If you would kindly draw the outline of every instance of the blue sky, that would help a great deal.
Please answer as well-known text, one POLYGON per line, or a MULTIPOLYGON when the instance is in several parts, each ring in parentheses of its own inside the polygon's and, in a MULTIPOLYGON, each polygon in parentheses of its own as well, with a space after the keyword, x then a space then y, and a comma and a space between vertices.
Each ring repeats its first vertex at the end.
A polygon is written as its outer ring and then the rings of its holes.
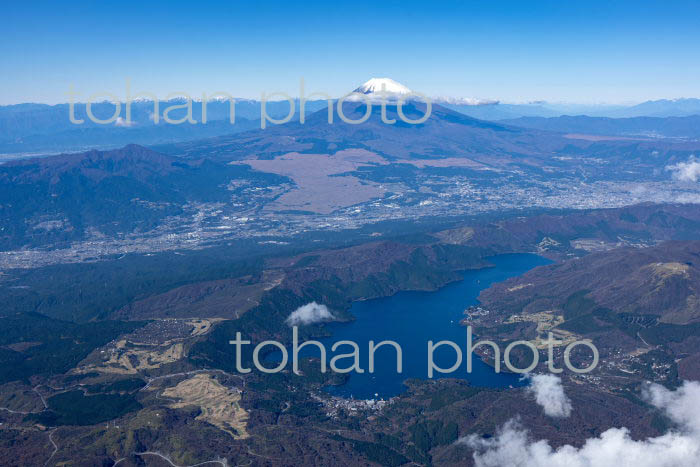
POLYGON ((0 23, 3 33, 0 42, 0 104, 27 102, 64 102, 71 83, 84 97, 99 90, 125 96, 125 79, 130 78, 133 91, 151 91, 162 97, 171 92, 187 92, 195 96, 204 92, 227 91, 238 97, 259 98, 261 92, 283 91, 297 95, 300 77, 305 79, 307 90, 342 95, 371 77, 390 77, 424 94, 497 99, 512 102, 539 100, 575 102, 637 102, 649 99, 700 96, 700 2, 668 1, 547 1, 539 2, 486 0, 469 2, 311 2, 199 2, 190 4, 173 0, 166 2, 16 2, 4 5, 0 23))

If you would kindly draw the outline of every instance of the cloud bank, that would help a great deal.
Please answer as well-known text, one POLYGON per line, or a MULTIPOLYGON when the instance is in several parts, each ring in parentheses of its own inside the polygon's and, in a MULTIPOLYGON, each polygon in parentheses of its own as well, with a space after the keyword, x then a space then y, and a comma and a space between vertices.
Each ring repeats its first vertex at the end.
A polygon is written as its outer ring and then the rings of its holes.
POLYGON ((529 376, 530 384, 526 390, 535 396, 536 403, 542 407, 547 416, 563 418, 568 417, 571 413, 572 408, 571 403, 565 393, 562 385, 561 378, 552 374, 542 374, 529 376))
POLYGON ((627 428, 612 428, 602 433, 599 437, 587 439, 581 448, 567 445, 554 450, 547 440, 533 441, 529 439, 527 431, 516 421, 512 420, 504 425, 493 439, 482 439, 474 435, 460 439, 458 443, 467 445, 475 450, 473 457, 477 467, 657 467, 695 467, 700 465, 700 382, 686 382, 674 392, 659 385, 649 385, 644 392, 645 400, 661 410, 677 425, 662 436, 636 441, 631 438, 627 428))
POLYGON ((289 315, 285 322, 290 326, 294 326, 307 325, 335 319, 335 318, 325 305, 312 302, 298 308, 289 315))
POLYGON ((666 170, 671 171, 674 179, 681 181, 697 182, 700 178, 700 161, 695 156, 691 156, 687 162, 680 162, 674 165, 667 166, 666 170))
POLYGON ((439 96, 432 99, 436 103, 447 104, 460 105, 475 106, 494 105, 499 104, 499 100, 488 99, 484 99, 464 97, 451 97, 439 96))

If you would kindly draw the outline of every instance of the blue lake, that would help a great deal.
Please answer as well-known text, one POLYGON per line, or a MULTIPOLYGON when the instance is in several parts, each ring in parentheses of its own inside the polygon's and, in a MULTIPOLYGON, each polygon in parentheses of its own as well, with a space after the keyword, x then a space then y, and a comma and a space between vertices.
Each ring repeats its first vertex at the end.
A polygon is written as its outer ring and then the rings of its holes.
MULTIPOLYGON (((340 346, 335 352, 331 352, 332 344, 342 340, 351 340, 358 344, 360 351, 360 365, 366 373, 352 372, 346 385, 326 387, 327 392, 339 396, 366 399, 378 397, 387 399, 406 390, 403 381, 410 378, 428 379, 428 341, 450 340, 459 345, 464 356, 461 368, 450 374, 435 373, 434 377, 464 378, 475 386, 490 387, 505 387, 521 385, 518 374, 498 373, 474 355, 471 374, 466 372, 466 327, 460 324, 466 307, 478 304, 477 298, 480 292, 492 284, 521 274, 537 266, 552 263, 547 259, 531 254, 512 254, 492 257, 487 260, 495 266, 464 272, 464 279, 447 285, 436 291, 411 291, 401 292, 389 297, 355 302, 350 310, 357 320, 347 323, 332 323, 327 327, 332 333, 331 337, 319 339, 327 349, 329 362, 332 356, 351 352, 352 348, 347 345, 340 346), (375 351, 375 371, 371 375, 368 371, 368 344, 370 340, 377 342, 388 340, 396 341, 401 346, 403 354, 403 370, 401 374, 396 372, 396 352, 392 347, 384 346, 375 351)), ((455 351, 446 345, 434 351, 434 361, 440 368, 450 368, 455 362, 455 351)), ((316 347, 306 346, 299 354, 307 356, 319 356, 316 347)), ((337 366, 344 368, 351 366, 352 358, 340 359, 337 366)))

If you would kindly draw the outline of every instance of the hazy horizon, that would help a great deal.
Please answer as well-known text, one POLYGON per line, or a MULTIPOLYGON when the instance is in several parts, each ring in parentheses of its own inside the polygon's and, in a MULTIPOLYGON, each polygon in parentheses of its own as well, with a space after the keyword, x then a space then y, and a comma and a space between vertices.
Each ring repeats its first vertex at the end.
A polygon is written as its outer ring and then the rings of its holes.
MULTIPOLYGON (((696 96, 657 97, 641 100, 632 100, 612 102, 606 101, 600 101, 594 102, 570 100, 552 100, 548 99, 513 101, 491 97, 438 94, 427 94, 418 89, 411 88, 411 90, 425 95, 434 101, 464 104, 476 107, 487 105, 535 105, 594 107, 619 107, 632 106, 648 102, 661 101, 676 101, 700 99, 700 94, 696 96)), ((153 99, 141 97, 143 93, 153 94, 161 101, 171 100, 189 97, 194 102, 200 102, 204 93, 208 100, 216 100, 218 93, 227 92, 235 99, 249 101, 260 101, 264 94, 272 97, 266 101, 273 102, 281 102, 287 100, 274 93, 286 91, 268 90, 261 90, 259 94, 250 96, 237 95, 232 91, 224 89, 213 91, 204 90, 189 92, 181 92, 155 91, 148 89, 139 89, 130 84, 130 93, 132 102, 149 102, 153 99)), ((35 100, 10 103, 0 103, 0 107, 27 104, 50 105, 83 104, 88 101, 87 93, 83 93, 78 89, 73 88, 73 96, 85 96, 72 100, 69 87, 64 99, 53 102, 46 102, 35 100)), ((319 101, 325 99, 317 94, 327 92, 322 89, 311 89, 305 85, 305 97, 307 101, 319 101)), ((122 104, 127 101, 127 86, 126 81, 120 90, 103 90, 115 95, 122 104)), ((336 100, 350 93, 360 83, 348 85, 347 91, 334 95, 329 93, 331 99, 336 100)), ((111 102, 105 95, 97 90, 98 98, 91 103, 111 102)), ((300 100, 301 94, 297 86, 297 92, 288 92, 289 97, 300 100)))

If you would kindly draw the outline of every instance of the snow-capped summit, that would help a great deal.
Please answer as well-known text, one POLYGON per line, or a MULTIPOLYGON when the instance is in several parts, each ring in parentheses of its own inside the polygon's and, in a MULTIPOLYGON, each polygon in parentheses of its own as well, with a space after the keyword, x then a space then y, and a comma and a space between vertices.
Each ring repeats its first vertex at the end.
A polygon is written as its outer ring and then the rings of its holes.
POLYGON ((389 78, 372 78, 353 91, 353 92, 365 94, 375 94, 383 91, 390 94, 410 94, 412 91, 405 86, 389 78))

